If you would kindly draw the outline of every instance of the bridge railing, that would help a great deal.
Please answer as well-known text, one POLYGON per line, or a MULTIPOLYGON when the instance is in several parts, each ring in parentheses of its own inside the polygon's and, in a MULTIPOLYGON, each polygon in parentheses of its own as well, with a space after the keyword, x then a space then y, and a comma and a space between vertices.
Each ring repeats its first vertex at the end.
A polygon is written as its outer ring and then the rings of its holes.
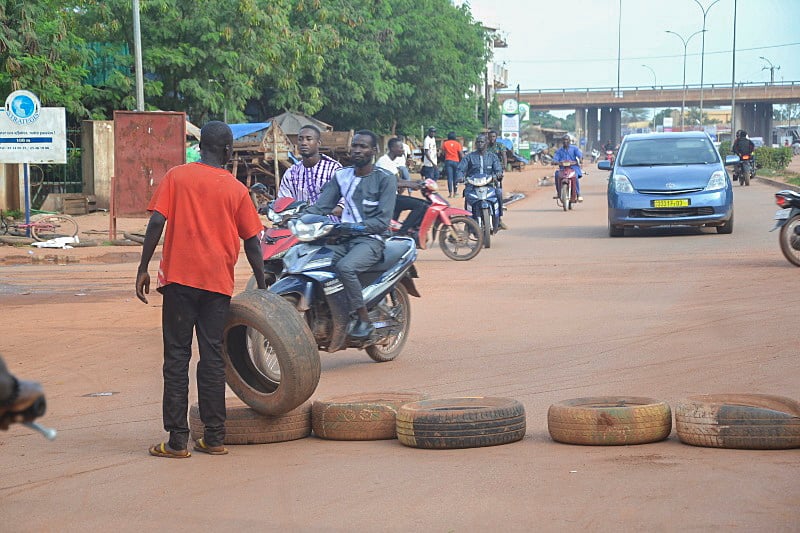
MULTIPOLYGON (((614 93, 618 90, 622 93, 629 91, 633 92, 647 90, 670 90, 695 89, 723 89, 730 88, 730 83, 710 83, 701 85, 700 84, 674 85, 654 85, 610 87, 570 88, 519 89, 519 92, 526 94, 537 94, 580 93, 580 92, 589 93, 609 92, 614 93)), ((776 87, 776 88, 800 86, 800 81, 785 81, 781 83, 759 82, 744 82, 735 84, 737 88, 750 87, 776 87)), ((507 95, 514 95, 518 91, 509 89, 498 90, 496 94, 507 95)))

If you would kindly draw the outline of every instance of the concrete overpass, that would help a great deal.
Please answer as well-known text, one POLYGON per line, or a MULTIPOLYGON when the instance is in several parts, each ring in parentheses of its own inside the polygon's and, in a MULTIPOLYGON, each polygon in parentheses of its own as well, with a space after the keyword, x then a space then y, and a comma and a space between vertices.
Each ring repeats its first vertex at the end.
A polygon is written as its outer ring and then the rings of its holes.
MULTIPOLYGON (((588 136, 590 150, 592 140, 621 139, 621 122, 620 109, 625 108, 680 107, 684 98, 686 107, 699 106, 701 97, 700 85, 674 86, 655 86, 610 88, 588 88, 523 90, 519 91, 519 101, 530 104, 531 109, 549 110, 560 109, 573 109, 576 113, 576 134, 588 136)), ((737 128, 747 129, 751 136, 760 136, 770 140, 772 129, 772 108, 774 104, 800 103, 800 81, 776 84, 762 83, 737 84, 735 88, 736 105, 734 111, 734 120, 737 128)), ((730 85, 709 84, 702 87, 703 109, 715 106, 730 106, 733 91, 730 85)), ((507 99, 516 97, 516 91, 505 90, 496 92, 500 103, 507 99)))

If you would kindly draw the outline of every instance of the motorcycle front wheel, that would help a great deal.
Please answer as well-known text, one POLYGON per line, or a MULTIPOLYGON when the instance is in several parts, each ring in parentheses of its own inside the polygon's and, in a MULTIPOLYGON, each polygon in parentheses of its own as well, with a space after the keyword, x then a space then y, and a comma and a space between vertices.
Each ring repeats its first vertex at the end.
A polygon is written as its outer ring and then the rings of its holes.
POLYGON ((483 234, 483 243, 484 247, 488 249, 491 245, 492 225, 492 216, 490 211, 488 208, 484 208, 481 213, 481 217, 483 234))
POLYGON ((465 261, 474 258, 480 251, 483 245, 483 235, 479 224, 471 218, 464 216, 455 216, 450 218, 452 226, 440 225, 438 238, 440 247, 446 256, 451 259, 458 261, 465 261))
POLYGON ((566 211, 570 208, 570 200, 571 194, 568 180, 564 179, 561 184, 560 194, 560 198, 562 205, 563 210, 566 211))
POLYGON ((376 344, 366 347, 367 354, 376 362, 384 362, 391 361, 399 355, 405 345, 410 327, 410 302, 408 294, 404 286, 398 283, 384 298, 377 306, 370 310, 370 319, 373 323, 380 322, 389 322, 388 333, 376 344))
POLYGON ((781 251, 788 261, 795 266, 800 267, 800 237, 795 232, 795 228, 800 225, 800 214, 790 219, 780 228, 779 240, 781 251))

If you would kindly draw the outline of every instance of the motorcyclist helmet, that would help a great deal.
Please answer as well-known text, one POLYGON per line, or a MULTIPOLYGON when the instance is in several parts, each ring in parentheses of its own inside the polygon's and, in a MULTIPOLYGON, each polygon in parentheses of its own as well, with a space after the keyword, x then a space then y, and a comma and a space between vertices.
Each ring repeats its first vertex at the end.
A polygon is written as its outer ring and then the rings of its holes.
POLYGON ((747 136, 747 132, 744 130, 739 130, 737 133, 737 137, 740 138, 746 138, 747 136))

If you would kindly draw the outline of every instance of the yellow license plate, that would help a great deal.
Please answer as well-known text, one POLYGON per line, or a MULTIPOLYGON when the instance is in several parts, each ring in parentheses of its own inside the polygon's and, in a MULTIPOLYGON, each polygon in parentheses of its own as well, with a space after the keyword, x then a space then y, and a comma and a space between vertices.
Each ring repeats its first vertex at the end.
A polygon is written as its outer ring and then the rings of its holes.
POLYGON ((690 199, 670 199, 668 200, 656 200, 652 201, 652 206, 655 208, 667 208, 682 207, 686 207, 690 205, 690 199))

